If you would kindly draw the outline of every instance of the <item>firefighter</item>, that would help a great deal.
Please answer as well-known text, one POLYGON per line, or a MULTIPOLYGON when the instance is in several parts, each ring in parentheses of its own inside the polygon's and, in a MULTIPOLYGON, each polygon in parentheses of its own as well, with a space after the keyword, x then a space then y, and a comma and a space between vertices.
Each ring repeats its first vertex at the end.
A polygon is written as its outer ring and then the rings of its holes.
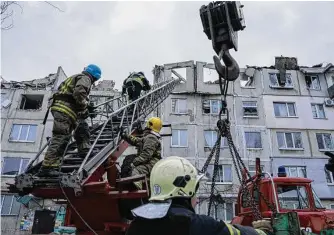
POLYGON ((88 97, 92 84, 101 78, 101 70, 97 65, 91 64, 86 67, 82 73, 71 76, 61 83, 57 91, 50 100, 50 107, 54 120, 52 134, 52 138, 40 170, 39 172, 39 176, 54 176, 59 175, 58 169, 65 149, 71 137, 72 130, 75 130, 74 137, 77 143, 79 155, 84 156, 90 148, 90 136, 88 124, 85 120, 89 115, 89 111, 92 107, 88 103, 88 97))
POLYGON ((129 227, 126 235, 152 235, 156 234, 165 235, 182 235, 186 234, 191 235, 201 235, 205 234, 210 235, 267 235, 272 234, 272 228, 269 221, 262 220, 253 222, 253 227, 229 224, 222 221, 219 222, 209 216, 196 214, 194 208, 196 204, 196 192, 199 188, 199 184, 203 176, 198 174, 196 168, 187 160, 183 158, 175 156, 171 156, 161 160, 155 164, 152 170, 150 178, 150 194, 149 203, 143 205, 132 210, 134 218, 129 227))
MULTIPOLYGON (((137 147, 138 151, 136 157, 131 164, 132 172, 132 176, 143 174, 149 176, 152 169, 156 162, 158 162, 161 158, 161 153, 160 132, 162 128, 162 122, 160 118, 156 117, 151 117, 147 122, 146 127, 142 138, 135 137, 124 133, 122 133, 122 138, 132 145, 137 147)), ((135 184, 140 190, 142 185, 141 182, 135 182, 135 184)))
POLYGON ((124 80, 122 88, 122 94, 123 96, 126 92, 128 95, 130 103, 136 100, 140 97, 141 93, 142 90, 147 91, 151 89, 149 82, 145 76, 143 72, 133 72, 124 80))

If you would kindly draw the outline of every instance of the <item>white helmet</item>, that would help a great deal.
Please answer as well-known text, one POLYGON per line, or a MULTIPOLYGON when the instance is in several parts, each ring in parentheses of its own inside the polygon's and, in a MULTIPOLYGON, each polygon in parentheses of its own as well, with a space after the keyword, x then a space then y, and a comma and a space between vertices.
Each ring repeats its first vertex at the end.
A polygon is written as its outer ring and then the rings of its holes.
POLYGON ((151 196, 149 200, 152 201, 164 201, 168 199, 179 197, 186 198, 191 198, 195 195, 197 190, 199 186, 199 182, 204 175, 205 174, 198 175, 197 169, 192 165, 190 161, 184 158, 176 156, 172 156, 161 160, 156 163, 151 171, 150 182, 151 196))

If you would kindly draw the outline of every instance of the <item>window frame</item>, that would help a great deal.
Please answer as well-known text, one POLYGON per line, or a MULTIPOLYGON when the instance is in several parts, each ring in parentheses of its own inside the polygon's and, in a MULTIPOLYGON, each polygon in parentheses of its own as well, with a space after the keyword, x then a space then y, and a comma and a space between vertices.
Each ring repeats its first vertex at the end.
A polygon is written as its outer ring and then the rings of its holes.
POLYGON ((299 151, 304 150, 304 146, 303 141, 302 132, 297 132, 281 131, 277 131, 276 134, 277 145, 279 150, 294 150, 299 151), (296 148, 295 145, 296 147, 295 140, 295 135, 296 133, 300 133, 301 139, 301 146, 303 147, 299 148, 296 148), (293 145, 294 147, 288 147, 287 144, 286 138, 286 134, 289 134, 287 133, 291 133, 292 137, 293 145), (284 139, 285 147, 280 147, 279 144, 278 137, 278 133, 283 133, 284 139))
POLYGON ((334 149, 334 144, 333 137, 331 133, 315 133, 316 136, 315 136, 316 138, 318 149, 320 152, 327 151, 333 151, 334 149), (327 149, 329 148, 320 149, 319 146, 318 138, 317 137, 319 135, 321 135, 324 147, 326 147, 325 144, 324 135, 329 135, 330 137, 332 148, 327 149))
POLYGON ((171 113, 174 114, 188 114, 187 105, 187 98, 171 98, 171 113), (180 100, 185 101, 185 112, 180 112, 179 105, 180 104, 178 104, 180 100), (175 104, 175 110, 177 106, 177 110, 175 113, 173 110, 173 101, 177 102, 175 104))
POLYGON ((21 208, 21 207, 20 203, 16 201, 16 199, 15 194, 2 194, 1 197, 0 205, 1 211, 1 216, 18 216, 20 212, 21 208), (4 201, 6 196, 8 197, 8 196, 12 197, 9 211, 9 214, 2 214, 2 210, 4 201), (18 212, 16 213, 12 213, 14 203, 17 203, 19 205, 18 212))
POLYGON ((307 178, 307 167, 305 166, 299 166, 291 165, 287 165, 285 166, 284 166, 286 170, 287 174, 287 176, 292 177, 293 177, 295 176, 291 176, 291 170, 292 168, 296 168, 297 176, 297 178, 307 178), (300 169, 304 169, 305 171, 305 176, 301 177, 302 176, 299 176, 300 169))
POLYGON ((38 125, 36 124, 17 124, 13 123, 11 129, 9 136, 8 142, 9 140, 9 142, 13 142, 30 143, 35 143, 37 139, 38 125), (15 140, 11 139, 12 133, 14 129, 14 126, 20 126, 20 127, 18 135, 18 139, 19 137, 20 139, 21 133, 23 126, 28 126, 27 135, 26 133, 25 140, 19 140, 21 139, 15 140), (28 138, 31 126, 36 126, 35 140, 31 141, 27 140, 27 138, 28 138))
POLYGON ((308 77, 310 78, 310 85, 309 87, 307 81, 306 84, 307 89, 312 90, 314 90, 321 91, 321 87, 320 80, 318 75, 305 75, 305 80, 307 76, 308 77), (313 81, 314 77, 316 79, 319 87, 319 89, 315 88, 314 87, 313 81))
POLYGON ((44 94, 21 94, 21 98, 17 109, 21 111, 27 111, 36 110, 41 111, 43 108, 43 104, 45 96, 44 94), (24 109, 25 104, 26 106, 27 96, 40 96, 42 97, 40 105, 41 106, 37 109, 24 109), (22 105, 23 107, 21 108, 22 105), (22 104, 23 101, 23 105, 22 104))
POLYGON ((277 101, 273 101, 274 115, 277 118, 298 118, 297 110, 296 106, 296 102, 291 102, 277 101), (276 116, 275 109, 275 104, 284 104, 286 108, 287 112, 288 115, 286 116, 276 116), (295 116, 290 115, 289 108, 288 109, 288 104, 292 104, 294 108, 295 116))
MULTIPOLYGON (((227 208, 226 204, 231 204, 232 206, 232 216, 230 217, 234 218, 235 216, 235 203, 233 202, 225 202, 218 205, 216 206, 222 205, 224 209, 224 219, 223 221, 228 223, 232 220, 227 220, 227 208)), ((217 218, 216 215, 217 214, 215 205, 213 204, 212 203, 210 214, 211 214, 210 216, 216 220, 222 220, 222 218, 217 218)), ((206 214, 208 214, 209 204, 209 202, 207 202, 206 205, 206 214)))
MULTIPOLYGON (((251 176, 254 176, 256 173, 256 165, 248 165, 248 170, 251 176), (250 168, 253 167, 254 167, 254 170, 251 171, 250 168)), ((264 171, 265 169, 264 165, 260 165, 261 171, 264 172, 266 171, 264 171)))
POLYGON ((205 115, 219 115, 220 110, 222 106, 221 100, 219 99, 215 99, 203 98, 202 101, 202 114, 205 115), (212 111, 213 107, 212 109, 212 103, 213 101, 217 101, 218 103, 218 111, 217 113, 213 113, 212 111), (204 110, 204 103, 207 99, 209 101, 209 105, 210 111, 209 113, 205 113, 204 110))
POLYGON ((262 136, 261 131, 244 131, 245 141, 245 148, 248 150, 259 150, 263 149, 262 140, 262 136), (247 142, 246 133, 258 133, 260 136, 260 141, 261 147, 258 148, 254 147, 247 147, 247 142))
POLYGON ((178 145, 173 145, 173 134, 170 139, 171 139, 171 147, 174 148, 187 148, 189 143, 188 142, 188 129, 172 129, 172 134, 174 130, 175 131, 178 131, 178 145), (186 145, 184 146, 180 145, 180 131, 185 131, 186 133, 187 138, 186 143, 186 145))
POLYGON ((14 177, 18 175, 19 174, 23 173, 22 167, 23 165, 23 163, 26 159, 28 162, 26 166, 27 167, 31 159, 30 158, 18 157, 2 157, 1 160, 1 164, 0 173, 1 177, 14 177), (15 175, 9 175, 3 174, 3 169, 5 166, 5 161, 6 159, 10 159, 13 158, 20 158, 20 162, 19 169, 18 173, 15 175))
MULTIPOLYGON (((223 181, 220 181, 221 178, 220 169, 218 169, 218 174, 219 180, 218 182, 216 178, 215 184, 220 185, 233 184, 233 169, 232 164, 218 164, 219 167, 221 167, 221 169, 223 181), (224 168, 224 166, 228 166, 230 167, 231 175, 231 181, 225 181, 224 168)), ((212 179, 214 168, 214 164, 210 164, 207 166, 213 166, 212 169, 212 173, 210 177, 207 176, 208 179, 207 184, 212 184, 212 179)))
POLYGON ((288 84, 286 83, 284 87, 281 87, 278 82, 278 78, 277 75, 279 75, 279 72, 268 72, 269 80, 269 87, 275 89, 293 89, 294 87, 293 81, 292 78, 292 74, 290 73, 286 73, 286 80, 290 79, 291 81, 291 86, 285 86, 288 84), (271 75, 275 75, 276 84, 274 85, 272 85, 271 80, 271 75))
POLYGON ((325 166, 324 168, 324 171, 327 184, 328 185, 334 185, 334 173, 327 170, 325 166), (328 178, 329 180, 332 182, 328 182, 328 178))
POLYGON ((257 101, 242 101, 243 115, 244 118, 257 118, 259 117, 258 108, 257 101), (256 115, 245 115, 245 108, 256 108, 256 115), (246 102, 255 102, 255 106, 249 105, 245 105, 244 103, 246 102))
POLYGON ((325 113, 325 108, 324 104, 318 103, 311 103, 311 108, 313 119, 327 119, 326 112, 325 113), (323 117, 319 117, 319 107, 317 106, 321 106, 323 107, 323 111, 324 117, 322 118, 323 117), (316 111, 317 117, 314 117, 313 112, 312 106, 313 107, 314 106, 316 111))
MULTIPOLYGON (((214 142, 215 143, 218 137, 218 135, 217 130, 212 130, 208 129, 203 131, 204 139, 204 148, 213 148, 214 145, 214 143, 213 146, 210 146, 206 145, 206 141, 205 136, 206 132, 211 132, 211 139, 213 144, 214 142), (214 141, 214 133, 216 133, 216 138, 214 141)), ((221 139, 221 143, 220 147, 221 149, 226 148, 228 148, 227 138, 226 137, 222 137, 221 139)))

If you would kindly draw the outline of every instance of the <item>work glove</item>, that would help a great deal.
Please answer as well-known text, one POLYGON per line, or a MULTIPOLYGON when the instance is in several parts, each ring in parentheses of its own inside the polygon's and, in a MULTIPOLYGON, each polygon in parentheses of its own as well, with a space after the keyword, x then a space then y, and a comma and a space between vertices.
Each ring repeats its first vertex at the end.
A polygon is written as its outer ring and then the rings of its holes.
POLYGON ((126 128, 120 126, 116 128, 118 129, 117 130, 120 134, 120 138, 121 136, 122 140, 127 133, 126 130, 126 128))
POLYGON ((86 110, 79 111, 77 114, 79 119, 87 119, 89 115, 88 109, 84 109, 86 110))
POLYGON ((97 116, 97 113, 95 113, 96 108, 92 102, 90 102, 87 107, 89 113, 89 117, 93 119, 94 118, 97 116))
POLYGON ((252 222, 252 225, 254 229, 258 229, 263 231, 266 232, 273 232, 273 227, 272 229, 271 221, 267 220, 259 220, 252 222))

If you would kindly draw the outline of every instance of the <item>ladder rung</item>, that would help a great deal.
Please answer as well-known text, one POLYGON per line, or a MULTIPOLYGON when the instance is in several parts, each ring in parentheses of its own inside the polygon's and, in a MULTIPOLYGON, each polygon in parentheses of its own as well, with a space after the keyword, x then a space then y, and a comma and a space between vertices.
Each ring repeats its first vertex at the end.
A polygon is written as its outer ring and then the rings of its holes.
POLYGON ((75 169, 80 167, 80 165, 62 165, 61 168, 64 169, 75 169))

